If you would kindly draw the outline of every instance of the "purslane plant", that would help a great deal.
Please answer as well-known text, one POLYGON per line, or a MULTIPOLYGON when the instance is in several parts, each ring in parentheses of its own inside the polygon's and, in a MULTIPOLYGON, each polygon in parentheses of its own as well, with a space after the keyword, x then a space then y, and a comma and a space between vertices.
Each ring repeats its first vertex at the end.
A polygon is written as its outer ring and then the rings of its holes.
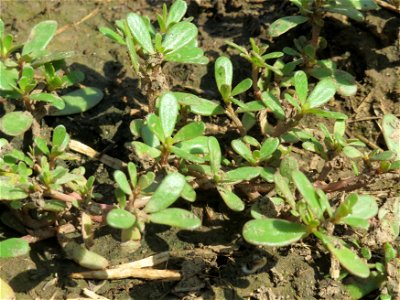
POLYGON ((30 129, 33 123, 34 136, 40 135, 40 120, 47 115, 66 115, 86 111, 95 105, 104 97, 100 90, 90 87, 84 87, 80 84, 84 79, 84 74, 79 71, 71 71, 66 67, 64 59, 72 56, 74 52, 50 52, 46 48, 56 33, 57 27, 57 21, 43 21, 33 27, 26 42, 21 45, 13 45, 13 35, 5 33, 4 23, 0 18, 0 96, 17 104, 17 110, 5 114, 0 120, 0 131, 11 136, 19 135, 30 129), (80 86, 81 88, 63 95, 59 93, 72 86, 80 86))
POLYGON ((172 5, 169 11, 164 3, 162 15, 157 15, 157 20, 159 27, 157 31, 152 24, 149 18, 135 13, 129 13, 126 19, 116 21, 117 32, 105 27, 100 27, 100 31, 106 36, 122 45, 127 46, 133 69, 135 73, 139 76, 143 93, 147 96, 149 112, 155 112, 156 100, 163 92, 170 90, 169 84, 162 68, 163 62, 172 62, 196 64, 207 64, 209 59, 204 56, 203 50, 199 48, 197 39, 198 31, 197 27, 188 20, 182 20, 187 10, 187 5, 185 1, 181 0, 176 0, 172 5))

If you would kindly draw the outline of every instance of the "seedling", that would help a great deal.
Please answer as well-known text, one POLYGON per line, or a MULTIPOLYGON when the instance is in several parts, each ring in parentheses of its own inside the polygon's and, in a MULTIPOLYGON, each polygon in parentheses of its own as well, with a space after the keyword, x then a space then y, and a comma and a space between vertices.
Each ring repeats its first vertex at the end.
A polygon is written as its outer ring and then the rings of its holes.
POLYGON ((27 41, 22 45, 13 45, 13 35, 5 34, 3 22, 0 18, 0 96, 15 101, 20 110, 8 113, 0 119, 0 130, 8 135, 14 136, 22 134, 33 126, 34 136, 40 136, 40 120, 46 115, 66 115, 86 111, 95 105, 102 99, 103 95, 101 91, 95 88, 85 87, 63 95, 59 95, 64 89, 77 85, 84 80, 84 74, 79 71, 70 71, 66 68, 64 59, 72 56, 74 52, 49 52, 46 48, 56 33, 57 21, 44 21, 33 27, 27 41))
POLYGON ((188 20, 182 20, 187 10, 187 5, 185 1, 181 0, 176 0, 172 5, 168 11, 167 6, 163 4, 163 14, 157 16, 157 20, 159 27, 157 31, 153 26, 149 18, 135 13, 130 13, 125 20, 116 20, 117 32, 105 27, 100 27, 100 31, 106 36, 122 45, 127 46, 133 69, 140 79, 143 93, 148 97, 149 112, 154 112, 156 107, 156 99, 164 92, 170 90, 169 84, 162 68, 163 62, 173 62, 195 64, 207 64, 208 60, 204 55, 203 50, 198 47, 197 37, 198 31, 197 27, 188 20))
POLYGON ((344 224, 356 228, 368 229, 369 225, 368 220, 376 215, 378 211, 378 207, 373 197, 366 195, 351 194, 347 196, 343 202, 336 207, 332 207, 325 193, 321 190, 315 189, 306 176, 298 170, 292 171, 290 181, 281 175, 282 170, 274 175, 274 179, 275 185, 278 192, 290 207, 292 215, 298 218, 298 222, 289 221, 281 219, 268 218, 264 216, 256 209, 252 209, 252 216, 256 219, 246 223, 243 229, 243 235, 246 241, 253 244, 279 247, 291 244, 312 234, 319 239, 329 252, 339 261, 342 266, 352 274, 366 279, 370 273, 368 265, 341 239, 332 235, 335 225, 344 224), (299 192, 302 198, 297 200, 291 188, 291 183, 295 186, 299 192))

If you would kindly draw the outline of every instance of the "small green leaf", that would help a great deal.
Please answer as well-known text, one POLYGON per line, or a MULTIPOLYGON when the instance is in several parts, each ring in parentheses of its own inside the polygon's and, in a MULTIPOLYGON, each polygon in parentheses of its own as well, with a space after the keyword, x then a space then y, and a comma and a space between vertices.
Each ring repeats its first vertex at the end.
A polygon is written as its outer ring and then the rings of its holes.
MULTIPOLYGON (((344 223, 356 227, 360 227, 357 222, 353 222, 353 220, 367 220, 375 216, 378 212, 378 206, 374 197, 367 195, 357 195, 355 202, 351 204, 350 209, 351 207, 351 212, 344 217, 340 219, 340 223, 344 223)), ((351 197, 347 197, 345 202, 351 197)), ((366 228, 363 225, 362 228, 366 228)), ((368 229, 368 221, 367 224, 368 229)))
POLYGON ((1 131, 8 135, 13 136, 21 135, 31 127, 33 120, 33 116, 28 112, 15 111, 13 112, 8 113, 1 118, 0 119, 0 131, 1 131))
POLYGON ((10 238, 0 242, 0 258, 8 258, 21 256, 29 253, 30 249, 29 243, 26 240, 18 238, 10 238))
POLYGON ((231 63, 230 59, 224 56, 220 56, 215 62, 215 78, 218 89, 221 93, 223 85, 230 87, 232 86, 233 70, 232 61, 231 63))
POLYGON ((26 41, 22 50, 22 56, 29 54, 33 57, 35 57, 42 53, 45 49, 54 36, 56 32, 57 28, 57 21, 48 20, 39 23, 33 27, 31 31, 27 41, 26 41))
POLYGON ((334 237, 328 236, 318 231, 313 234, 321 240, 328 249, 338 260, 342 266, 352 274, 359 277, 363 278, 367 278, 369 276, 370 272, 368 265, 361 259, 353 251, 346 247, 343 241, 339 239, 334 237))
POLYGON ((279 19, 275 21, 270 25, 269 30, 269 35, 272 37, 277 37, 297 26, 300 24, 304 23, 309 20, 309 18, 304 16, 288 16, 279 19))
POLYGON ((176 143, 183 141, 189 140, 202 135, 204 134, 205 126, 206 125, 202 122, 193 122, 188 124, 183 127, 175 134, 173 138, 173 142, 176 143))
POLYGON ((60 52, 48 53, 44 55, 34 59, 31 64, 33 68, 37 68, 47 63, 49 63, 63 60, 67 58, 73 57, 75 53, 73 52, 75 51, 64 51, 60 52))
POLYGON ((47 155, 51 152, 50 151, 47 145, 47 141, 39 137, 35 137, 34 141, 35 145, 43 154, 47 155))
POLYGON ((246 103, 245 107, 239 107, 237 111, 238 113, 249 112, 257 112, 265 109, 266 108, 262 101, 256 100, 254 101, 246 102, 246 103))
POLYGON ((177 92, 172 92, 178 101, 180 105, 185 106, 189 106, 191 112, 200 115, 205 116, 209 116, 221 114, 224 114, 225 112, 224 108, 216 102, 195 96, 195 95, 189 93, 177 92))
POLYGON ((296 204, 295 199, 291 190, 288 182, 289 180, 281 175, 280 172, 276 172, 274 176, 275 187, 277 192, 280 196, 284 197, 291 207, 291 208, 295 210, 296 208, 296 204))
POLYGON ((386 144, 389 150, 395 152, 397 157, 396 160, 400 160, 400 120, 396 116, 392 114, 389 114, 384 116, 382 126, 382 130, 385 141, 386 144))
POLYGON ((133 162, 129 162, 127 165, 128 173, 130 178, 130 182, 133 187, 135 187, 137 184, 137 170, 136 166, 133 162))
POLYGON ((306 73, 302 71, 297 71, 294 76, 294 84, 296 91, 296 93, 300 101, 301 105, 303 105, 306 103, 308 92, 308 81, 306 73))
POLYGON ((170 28, 166 34, 162 43, 165 52, 172 53, 177 51, 185 46, 191 42, 195 39, 198 33, 197 27, 193 24, 187 21, 183 21, 174 25, 170 28))
POLYGON ((301 224, 278 219, 265 218, 263 219, 251 220, 244 225, 243 232, 243 236, 246 241, 252 244, 257 245, 269 246, 278 247, 289 245, 296 242, 301 239, 307 235, 307 227, 301 224))
POLYGON ((186 160, 197 163, 204 163, 204 158, 201 157, 190 153, 185 151, 180 148, 173 146, 171 148, 171 152, 172 152, 179 157, 186 160))
POLYGON ((108 213, 106 218, 107 222, 108 225, 114 228, 121 229, 126 229, 130 228, 134 225, 136 221, 136 217, 134 215, 124 209, 116 208, 114 209, 113 209, 108 213))
POLYGON ((332 79, 328 78, 325 78, 318 82, 308 97, 304 106, 306 109, 319 107, 323 105, 327 102, 334 96, 336 92, 336 88, 334 83, 332 79))
POLYGON ((166 138, 164 132, 161 121, 159 117, 153 113, 150 114, 146 116, 146 124, 142 128, 142 137, 146 144, 154 147, 158 145, 158 141, 154 140, 154 136, 162 142, 164 143, 166 138), (146 129, 149 129, 153 135, 146 134, 146 129))
POLYGON ((149 158, 157 158, 161 155, 161 151, 155 148, 149 146, 145 144, 140 142, 135 141, 131 143, 136 153, 140 158, 145 160, 149 158))
POLYGON ((151 213, 158 212, 168 207, 178 199, 181 194, 186 183, 185 177, 179 173, 171 173, 164 178, 160 185, 154 193, 149 201, 145 207, 146 212, 151 213))
POLYGON ((208 58, 204 56, 204 52, 201 48, 195 47, 189 44, 184 47, 183 47, 176 51, 168 53, 163 57, 166 61, 182 63, 195 64, 199 64, 203 65, 208 63, 209 62, 208 58))
POLYGON ((161 211, 150 214, 149 220, 154 223, 166 225, 184 229, 191 230, 198 228, 201 224, 201 220, 197 216, 190 212, 186 210, 178 208, 168 208, 161 211))
POLYGON ((49 103, 58 109, 62 110, 65 106, 65 104, 62 98, 56 95, 48 93, 36 93, 38 94, 33 94, 29 96, 31 100, 38 101, 46 102, 49 103))
POLYGON ((116 32, 107 27, 105 27, 101 26, 100 28, 99 26, 99 31, 105 36, 118 43, 122 45, 126 45, 126 43, 123 37, 116 32))
POLYGON ((144 50, 146 52, 150 54, 154 54, 154 50, 151 38, 150 33, 146 24, 142 17, 135 13, 129 13, 127 17, 127 22, 130 30, 132 34, 138 43, 144 50))
POLYGON ((132 191, 130 185, 124 172, 120 171, 121 170, 116 170, 114 173, 114 179, 117 183, 119 188, 126 194, 128 195, 132 195, 132 191))
POLYGON ((181 149, 186 152, 190 153, 191 154, 207 154, 209 153, 208 144, 209 137, 205 136, 198 136, 198 137, 185 141, 175 144, 175 146, 181 149))
POLYGON ((4 182, 0 182, 0 200, 16 200, 28 198, 29 194, 24 191, 24 190, 17 186, 13 183, 4 182))
POLYGON ((185 14, 187 9, 187 5, 185 1, 181 0, 175 0, 173 4, 171 5, 170 10, 167 18, 166 25, 167 29, 171 24, 177 23, 182 19, 185 14))
POLYGON ((306 176, 300 171, 293 171, 292 174, 292 178, 297 188, 300 192, 309 206, 309 208, 313 211, 316 218, 320 218, 322 215, 322 211, 318 200, 317 195, 313 186, 306 176))
POLYGON ((233 97, 237 95, 245 92, 249 89, 250 89, 252 85, 252 80, 249 78, 247 78, 243 80, 237 85, 235 87, 232 91, 231 96, 233 96, 233 97))
POLYGON ((260 171, 258 167, 239 167, 239 168, 229 171, 224 174, 223 181, 226 182, 236 182, 247 181, 252 179, 255 178, 260 175, 260 171))
POLYGON ((160 98, 159 116, 164 134, 165 138, 171 137, 174 130, 179 112, 179 105, 174 95, 170 92, 163 94, 160 98))
POLYGON ((280 143, 279 139, 270 137, 271 138, 267 138, 263 143, 260 150, 260 161, 262 161, 270 158, 274 152, 275 152, 278 147, 280 143))
POLYGON ((263 102, 272 112, 278 119, 283 120, 285 119, 285 113, 282 107, 278 98, 270 92, 263 92, 261 95, 262 100, 263 102))
POLYGON ((65 103, 64 109, 52 112, 48 115, 55 116, 63 116, 68 115, 85 112, 93 107, 99 103, 103 97, 103 92, 97 88, 91 87, 85 87, 71 92, 61 96, 65 103))
POLYGON ((0 91, 11 91, 15 89, 12 87, 17 85, 18 76, 19 77, 17 68, 7 68, 3 61, 0 61, 0 75, 1 73, 0 80, 0 91))
POLYGON ((52 147, 62 152, 66 149, 69 143, 70 139, 68 133, 67 134, 66 129, 63 125, 59 125, 54 129, 52 139, 52 147))
POLYGON ((149 172, 145 174, 140 176, 138 180, 138 185, 142 191, 144 190, 151 185, 154 181, 155 177, 155 173, 151 172, 149 172))
POLYGON ((188 183, 186 183, 183 189, 181 196, 184 199, 190 202, 194 202, 196 199, 196 193, 193 187, 188 183))
POLYGON ((260 177, 266 181, 270 183, 274 182, 274 178, 275 170, 270 167, 259 167, 260 173, 260 177))
POLYGON ((346 146, 343 148, 343 152, 347 157, 352 158, 360 158, 364 156, 363 153, 356 148, 351 146, 346 146))
POLYGON ((215 177, 216 174, 217 175, 221 167, 221 163, 222 157, 220 146, 217 139, 212 136, 208 138, 208 146, 210 159, 210 163, 211 169, 215 177))
POLYGON ((244 202, 234 193, 230 190, 221 186, 217 187, 219 193, 227 206, 232 210, 235 211, 243 211, 245 207, 244 202))
POLYGON ((237 153, 243 158, 247 161, 252 164, 256 164, 256 161, 251 151, 248 146, 239 139, 238 139, 231 141, 231 145, 235 152, 237 153))

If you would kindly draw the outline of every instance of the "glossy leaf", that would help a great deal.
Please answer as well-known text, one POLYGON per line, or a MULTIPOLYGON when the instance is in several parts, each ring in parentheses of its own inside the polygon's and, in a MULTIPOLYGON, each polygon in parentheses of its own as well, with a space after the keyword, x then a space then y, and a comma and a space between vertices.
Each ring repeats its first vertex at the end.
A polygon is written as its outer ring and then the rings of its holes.
POLYGON ((136 166, 133 162, 129 162, 127 165, 128 172, 130 180, 131 185, 134 187, 137 185, 137 170, 136 166))
POLYGON ((155 173, 151 172, 149 172, 139 177, 138 181, 138 185, 142 191, 149 187, 154 181, 155 177, 155 173))
POLYGON ((116 170, 114 173, 114 179, 118 185, 118 186, 124 193, 128 195, 132 195, 132 190, 129 183, 127 178, 124 172, 120 171, 121 170, 116 170))
POLYGON ((183 21, 176 24, 171 27, 166 34, 162 43, 165 52, 172 53, 177 51, 185 46, 191 42, 195 39, 198 33, 197 27, 193 24, 187 21, 183 21))
MULTIPOLYGON (((340 219, 340 222, 350 225, 354 227, 359 227, 359 220, 367 220, 375 216, 378 212, 378 206, 374 197, 367 195, 357 195, 356 200, 351 206, 351 213, 340 219)), ((366 229, 364 225, 361 227, 366 229)), ((366 222, 367 226, 368 229, 368 222, 366 222)), ((345 201, 346 201, 349 197, 345 201)))
POLYGON ((201 157, 190 153, 185 151, 180 148, 173 146, 172 145, 171 150, 172 152, 179 157, 186 160, 197 163, 204 163, 204 158, 201 157))
POLYGON ((175 146, 189 153, 194 154, 207 154, 209 153, 208 144, 209 137, 205 136, 200 136, 195 138, 175 144, 175 146))
POLYGON ((302 71, 297 71, 294 76, 294 84, 297 96, 300 101, 301 105, 304 105, 307 99, 308 91, 308 81, 306 73, 302 71))
POLYGON ((146 134, 142 134, 142 137, 146 144, 153 147, 158 146, 158 141, 154 139, 153 134, 159 140, 164 143, 166 138, 165 135, 160 117, 153 113, 147 115, 146 122, 145 126, 142 127, 142 133, 146 133, 146 129, 149 129, 153 135, 146 134))
POLYGON ((224 114, 225 112, 224 108, 218 103, 213 101, 198 97, 194 95, 189 93, 177 92, 172 92, 178 101, 180 105, 189 107, 191 112, 200 115, 205 116, 209 116, 221 114, 224 114))
POLYGON ((275 21, 270 25, 269 30, 269 35, 272 37, 277 37, 288 31, 293 28, 307 21, 308 21, 309 18, 304 16, 288 16, 279 19, 275 21))
POLYGON ((27 41, 26 41, 22 50, 22 56, 29 54, 34 57, 43 52, 56 33, 57 27, 57 21, 48 20, 39 23, 33 27, 31 31, 27 41))
POLYGON ((123 37, 116 32, 107 27, 105 27, 101 26, 100 28, 99 26, 99 31, 105 36, 118 43, 122 45, 126 45, 126 43, 123 37))
POLYGON ((168 15, 166 23, 166 27, 168 28, 171 24, 176 23, 178 23, 182 19, 185 14, 187 10, 187 5, 185 1, 181 0, 175 0, 173 4, 171 6, 168 15))
POLYGON ((173 138, 173 142, 176 143, 183 141, 189 140, 202 135, 204 134, 205 126, 206 125, 202 122, 191 122, 183 127, 175 134, 173 138))
POLYGON ((223 181, 226 182, 236 182, 247 181, 257 177, 260 175, 260 171, 258 167, 240 167, 233 170, 226 172, 223 177, 223 181))
POLYGON ((281 120, 285 119, 285 113, 279 101, 279 99, 270 92, 263 92, 261 95, 262 100, 265 105, 270 109, 275 116, 277 118, 281 120))
POLYGON ((278 147, 280 143, 278 138, 274 138, 270 137, 271 138, 267 138, 263 143, 260 150, 260 161, 265 160, 271 157, 278 147))
POLYGON ((114 228, 121 229, 126 229, 130 228, 134 225, 136 221, 136 217, 132 214, 126 210, 120 208, 117 208, 113 209, 108 213, 106 218, 107 222, 108 225, 114 228))
POLYGON ((0 80, 0 90, 3 91, 11 91, 15 88, 12 87, 17 85, 18 75, 19 77, 17 68, 7 68, 5 64, 1 61, 0 62, 0 75, 1 73, 0 80))
POLYGON ((212 136, 208 138, 208 145, 210 160, 210 166, 214 176, 218 173, 221 167, 222 156, 220 146, 218 140, 214 137, 212 136))
POLYGON ((149 220, 154 223, 162 224, 184 229, 191 230, 198 228, 201 224, 201 220, 197 216, 190 212, 186 210, 178 208, 168 208, 161 211, 150 214, 149 220))
POLYGON ((252 80, 249 78, 247 78, 243 80, 237 85, 235 87, 232 91, 231 95, 234 96, 235 96, 242 93, 246 92, 247 90, 251 88, 252 84, 252 80))
POLYGON ((334 96, 336 92, 336 88, 334 83, 331 78, 327 78, 320 81, 319 81, 310 94, 306 101, 305 105, 304 105, 306 109, 319 107, 323 105, 327 102, 334 96))
POLYGON ((293 172, 292 173, 292 178, 297 188, 306 201, 310 208, 314 213, 316 218, 320 218, 322 215, 322 211, 315 191, 313 186, 306 176, 300 171, 295 171, 293 172))
POLYGON ((22 189, 18 187, 13 183, 9 182, 0 182, 0 200, 18 200, 27 198, 30 195, 27 193, 22 189))
POLYGON ((194 202, 196 199, 196 193, 193 187, 188 183, 186 183, 181 194, 181 197, 186 200, 190 202, 194 202))
POLYGON ((342 266, 352 274, 362 278, 366 278, 369 276, 370 272, 368 265, 361 259, 351 250, 345 246, 344 242, 339 239, 334 237, 328 236, 318 231, 313 234, 321 240, 328 249, 338 260, 342 266))
POLYGON ((151 38, 150 33, 146 24, 142 17, 135 13, 129 13, 127 17, 127 20, 128 26, 133 36, 139 45, 143 48, 146 53, 153 54, 154 50, 151 38))
POLYGON ((158 212, 168 207, 178 199, 181 194, 186 183, 185 177, 179 173, 171 173, 165 177, 157 189, 154 193, 145 207, 146 212, 151 213, 158 212))
POLYGON ((287 202, 288 202, 292 209, 296 209, 296 204, 295 199, 289 185, 289 180, 281 175, 279 172, 276 172, 274 176, 275 187, 278 194, 279 195, 285 198, 287 202))
POLYGON ((38 94, 34 94, 30 95, 30 99, 36 101, 40 101, 49 103, 58 109, 62 110, 65 106, 65 104, 62 98, 56 95, 48 93, 36 93, 38 94))
POLYGON ((344 120, 348 118, 347 115, 344 114, 340 112, 336 112, 327 110, 318 109, 314 108, 316 109, 308 109, 302 112, 306 114, 311 114, 322 117, 327 118, 339 120, 344 120))
POLYGON ((6 134, 11 136, 15 136, 20 135, 27 131, 31 126, 33 121, 33 116, 28 112, 15 111, 5 114, 0 120, 0 131, 4 132, 6 134))
POLYGON ((68 146, 70 139, 65 127, 63 125, 59 125, 54 129, 52 137, 52 148, 59 152, 63 152, 68 146))
POLYGON ((231 63, 230 59, 224 56, 220 56, 215 62, 215 78, 218 89, 221 92, 224 85, 230 87, 232 86, 233 70, 232 61, 231 63))
POLYGON ((363 153, 356 148, 351 146, 346 146, 343 148, 343 152, 347 157, 352 158, 359 158, 363 157, 363 153))
POLYGON ((176 99, 172 93, 164 93, 160 98, 159 116, 164 134, 165 137, 171 137, 174 130, 177 119, 179 112, 179 105, 176 99))
POLYGON ((284 220, 268 218, 253 220, 246 223, 243 228, 243 236, 246 241, 252 244, 257 245, 270 246, 277 247, 289 245, 296 242, 302 238, 307 235, 307 229, 304 225, 297 223, 291 222, 284 220))
POLYGON ((389 114, 384 116, 382 126, 382 130, 385 141, 386 144, 389 150, 393 151, 396 155, 397 156, 396 160, 400 160, 400 120, 396 116, 392 114, 389 114))
POLYGON ((218 186, 217 188, 220 195, 225 203, 231 210, 236 211, 243 211, 245 207, 244 202, 234 193, 228 189, 221 186, 218 186))
POLYGON ((64 59, 72 57, 75 55, 74 51, 64 51, 60 52, 48 53, 33 60, 31 64, 33 66, 32 67, 36 68, 41 66, 47 63, 64 60, 64 59))
POLYGON ((30 250, 30 248, 29 244, 26 240, 18 238, 9 238, 0 242, 0 258, 7 258, 16 257, 28 254, 30 250))
POLYGON ((274 182, 274 178, 275 170, 270 167, 259 167, 260 173, 260 177, 266 181, 270 183, 274 182))
POLYGON ((157 158, 161 155, 161 151, 155 148, 149 146, 145 144, 140 142, 135 141, 133 142, 132 143, 133 147, 136 153, 141 159, 145 159, 145 160, 149 158, 157 158))
POLYGON ((50 113, 49 115, 54 116, 62 116, 80 113, 84 112, 92 108, 96 105, 102 100, 103 96, 103 92, 97 88, 91 87, 85 87, 71 92, 61 96, 65 103, 65 107, 61 110, 55 111, 50 113))
POLYGON ((256 161, 251 151, 248 146, 239 139, 238 139, 231 141, 231 145, 235 152, 239 154, 244 159, 252 164, 256 164, 256 161))
POLYGON ((204 56, 204 52, 201 48, 190 46, 192 45, 188 45, 184 47, 183 47, 176 51, 169 53, 168 53, 163 57, 166 61, 182 63, 195 64, 199 64, 203 65, 208 63, 209 62, 208 58, 204 56))

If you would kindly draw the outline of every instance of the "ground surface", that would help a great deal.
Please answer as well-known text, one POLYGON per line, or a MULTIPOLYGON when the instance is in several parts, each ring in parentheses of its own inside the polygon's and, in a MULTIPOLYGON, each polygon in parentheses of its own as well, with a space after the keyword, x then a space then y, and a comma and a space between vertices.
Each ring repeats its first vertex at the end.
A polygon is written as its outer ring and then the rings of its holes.
MULTIPOLYGON (((79 295, 84 287, 88 287, 105 297, 113 299, 201 299, 242 299, 250 296, 259 299, 345 299, 342 286, 326 277, 329 267, 329 258, 317 247, 312 251, 304 244, 277 249, 251 247, 243 241, 239 233, 248 216, 227 212, 215 194, 200 195, 194 209, 203 216, 204 226, 194 232, 174 230, 163 226, 150 226, 141 249, 134 254, 127 255, 119 246, 116 232, 99 230, 94 249, 115 263, 142 258, 158 252, 170 250, 173 258, 167 267, 188 271, 191 275, 180 283, 121 280, 104 282, 67 279, 67 274, 78 269, 77 265, 64 258, 54 238, 35 245, 30 256, 1 261, 0 276, 10 282, 20 299, 54 299, 73 298, 79 295), (246 275, 241 268, 263 257, 267 257, 267 264, 254 274, 246 275), (208 212, 202 211, 206 205, 208 212)), ((64 124, 74 139, 80 140, 98 150, 128 161, 129 152, 123 145, 132 139, 128 127, 131 119, 130 112, 139 108, 144 99, 140 92, 137 79, 132 75, 125 50, 102 36, 96 28, 100 25, 111 26, 115 20, 125 17, 128 12, 139 11, 143 14, 160 11, 163 1, 152 0, 120 1, 85 1, 81 0, 59 1, 4 1, 0 2, 1 16, 8 30, 15 34, 18 41, 24 41, 31 27, 40 21, 48 19, 58 20, 59 28, 66 27, 51 44, 51 49, 74 50, 77 55, 67 62, 86 73, 86 84, 102 88, 106 96, 97 107, 80 116, 45 119, 47 126, 52 127, 58 124, 64 124), (87 15, 89 19, 79 23, 87 15)), ((330 16, 322 33, 330 45, 320 56, 335 58, 341 68, 353 74, 357 79, 359 90, 355 96, 344 99, 339 97, 335 103, 338 109, 352 116, 348 134, 355 137, 361 135, 373 143, 384 147, 379 127, 379 117, 386 113, 400 114, 399 15, 383 9, 368 14, 364 23, 351 23, 337 16, 330 16), (369 117, 378 117, 371 120, 362 120, 369 117)), ((223 52, 230 54, 234 62, 236 82, 250 75, 248 65, 231 51, 227 52, 224 40, 229 39, 246 46, 250 36, 264 40, 269 23, 293 9, 286 1, 197 0, 190 2, 188 14, 200 28, 200 42, 210 60, 210 64, 205 67, 170 64, 165 66, 175 90, 197 91, 210 98, 217 95, 213 75, 213 61, 223 52)), ((98 162, 86 161, 85 166, 89 175, 96 174, 100 192, 108 194, 111 171, 98 162)), ((388 197, 393 197, 400 189, 396 182, 381 180, 366 188, 382 201, 388 197)), ((273 50, 289 44, 292 37, 305 32, 295 31, 271 46, 273 50)), ((5 237, 14 233, 0 225, 1 232, 5 237)), ((338 170, 337 178, 345 175, 348 170, 338 170)))

